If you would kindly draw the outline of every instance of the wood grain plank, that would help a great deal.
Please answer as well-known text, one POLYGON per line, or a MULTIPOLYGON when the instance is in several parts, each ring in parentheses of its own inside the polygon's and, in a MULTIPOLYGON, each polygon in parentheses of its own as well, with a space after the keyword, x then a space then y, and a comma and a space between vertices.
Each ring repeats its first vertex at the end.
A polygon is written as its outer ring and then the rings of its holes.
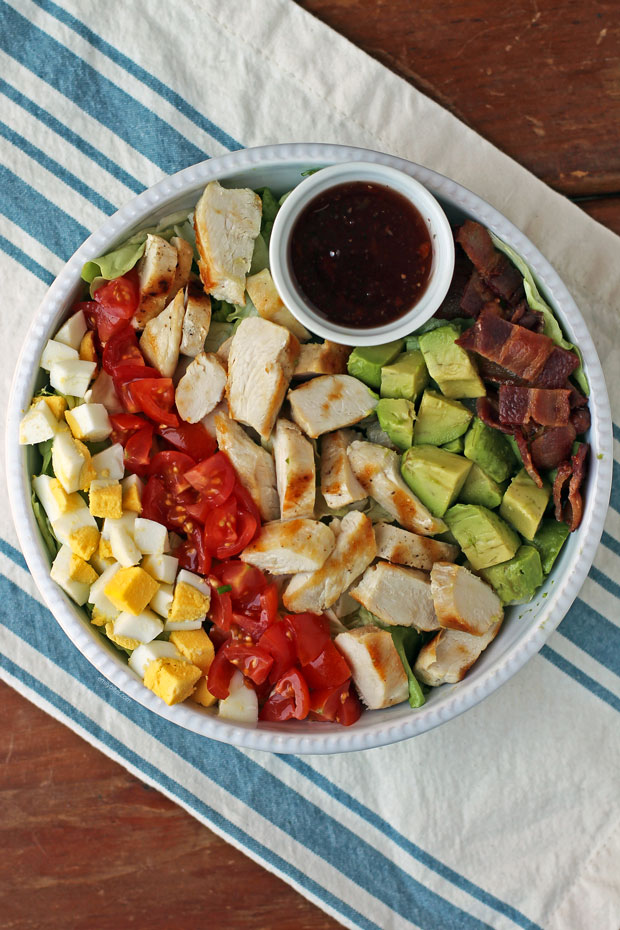
POLYGON ((0 869, 0 923, 3 930, 114 930, 132 926, 154 930, 170 930, 171 926, 235 930, 338 930, 339 925, 274 875, 265 871, 162 795, 147 786, 0 681, 0 869))
POLYGON ((618 127, 620 123, 620 5, 612 0, 521 0, 515 3, 495 3, 483 0, 375 0, 298 0, 299 4, 434 99, 556 189, 569 194, 620 193, 620 160, 618 156, 618 127))
POLYGON ((613 197, 600 197, 579 202, 578 205, 585 212, 600 223, 610 229, 620 236, 620 195, 613 197))

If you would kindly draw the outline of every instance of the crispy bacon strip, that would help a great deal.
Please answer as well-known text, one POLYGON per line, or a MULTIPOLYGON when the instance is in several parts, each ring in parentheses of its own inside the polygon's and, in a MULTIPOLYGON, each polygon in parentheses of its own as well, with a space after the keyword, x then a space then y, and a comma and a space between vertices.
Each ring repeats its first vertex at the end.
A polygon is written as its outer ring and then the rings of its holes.
POLYGON ((538 378, 555 347, 553 341, 543 334, 533 332, 517 324, 513 324, 497 315, 497 309, 492 305, 486 305, 479 315, 474 325, 457 340, 457 344, 468 350, 473 351, 508 370, 517 376, 532 384, 538 383, 538 378))
POLYGON ((543 488, 543 481, 537 469, 534 464, 529 444, 522 430, 518 429, 513 434, 515 439, 525 468, 528 474, 539 488, 543 488))
POLYGON ((552 351, 541 371, 537 379, 537 386, 551 389, 565 387, 568 378, 579 365, 579 360, 575 352, 564 349, 555 345, 552 351))
POLYGON ((570 391, 565 389, 556 389, 552 390, 506 385, 499 385, 499 418, 502 424, 526 425, 530 420, 544 426, 563 426, 569 422, 570 412, 570 391))
POLYGON ((504 254, 495 249, 488 231, 478 223, 468 220, 459 229, 456 237, 487 287, 495 294, 514 307, 523 297, 523 279, 521 274, 504 254))
POLYGON ((464 289, 460 303, 460 307, 461 311, 472 318, 476 318, 487 303, 493 302, 496 298, 492 291, 485 285, 475 268, 464 289))
POLYGON ((566 426, 546 429, 534 439, 531 445, 532 460, 535 468, 539 470, 550 470, 559 466, 570 457, 572 445, 576 437, 575 429, 569 422, 566 426))
POLYGON ((555 512, 555 517, 558 522, 563 522, 563 504, 562 500, 565 487, 569 481, 572 473, 571 463, 567 461, 559 465, 557 473, 553 486, 553 497, 555 512))
POLYGON ((514 324, 518 324, 526 328, 539 333, 543 331, 544 325, 544 319, 543 314, 530 308, 525 299, 520 301, 511 313, 507 314, 507 319, 514 324))
POLYGON ((582 407, 575 409, 571 415, 570 420, 575 430, 576 435, 580 435, 586 432, 590 428, 591 422, 591 416, 588 407, 582 407))
POLYGON ((569 527, 570 531, 573 532, 577 529, 581 522, 583 514, 583 497, 581 492, 581 488, 585 475, 585 464, 589 450, 589 444, 585 443, 580 445, 578 450, 571 460, 572 473, 569 484, 568 499, 563 511, 563 518, 569 527))
POLYGON ((477 415, 486 425, 505 433, 512 434, 513 430, 513 426, 506 426, 500 422, 498 408, 496 400, 488 395, 478 399, 476 403, 476 409, 477 415))

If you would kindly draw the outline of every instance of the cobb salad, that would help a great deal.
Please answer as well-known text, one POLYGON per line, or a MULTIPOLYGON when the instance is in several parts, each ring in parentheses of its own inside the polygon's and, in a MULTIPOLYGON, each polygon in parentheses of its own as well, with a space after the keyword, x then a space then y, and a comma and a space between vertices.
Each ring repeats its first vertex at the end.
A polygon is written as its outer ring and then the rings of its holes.
POLYGON ((568 343, 527 267, 511 249, 478 224, 467 220, 455 233, 459 248, 452 288, 435 317, 410 336, 382 346, 350 347, 319 340, 293 317, 278 296, 268 268, 269 235, 281 201, 269 190, 229 189, 212 180, 191 214, 170 217, 84 267, 85 292, 40 358, 45 380, 21 422, 20 443, 35 445, 41 458, 32 480, 34 512, 50 555, 51 575, 110 643, 127 654, 130 669, 167 704, 190 700, 241 723, 309 719, 353 725, 364 708, 379 709, 404 701, 419 708, 429 687, 460 681, 501 628, 505 605, 530 601, 550 571, 569 533, 579 527, 587 455, 588 387, 577 348, 568 343))

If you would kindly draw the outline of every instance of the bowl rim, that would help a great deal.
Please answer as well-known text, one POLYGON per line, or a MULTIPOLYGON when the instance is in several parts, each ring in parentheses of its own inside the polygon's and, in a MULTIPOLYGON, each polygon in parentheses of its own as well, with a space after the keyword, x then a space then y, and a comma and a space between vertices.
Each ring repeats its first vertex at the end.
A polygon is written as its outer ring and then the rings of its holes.
POLYGON ((341 162, 325 168, 303 179, 287 197, 275 218, 269 243, 270 271, 277 290, 284 303, 296 319, 313 332, 325 339, 346 345, 369 346, 390 342, 402 338, 427 321, 440 306, 450 288, 455 262, 455 247, 450 225, 442 207, 430 191, 411 175, 382 163, 341 162), (317 196, 342 184, 367 180, 402 194, 418 211, 433 241, 433 261, 427 285, 419 300, 402 316, 380 326, 359 328, 341 325, 319 315, 305 298, 290 267, 289 253, 290 241, 295 225, 301 213, 317 196))
POLYGON ((600 361, 581 313, 556 271, 527 237, 495 208, 460 184, 421 165, 373 150, 323 143, 284 143, 235 151, 194 165, 162 180, 127 203, 100 226, 74 253, 47 291, 28 329, 14 374, 7 412, 6 456, 9 499, 19 541, 29 569, 46 604, 72 642, 101 674, 126 694, 159 715, 195 733, 244 748, 283 753, 309 754, 336 753, 379 747, 420 734, 469 709, 496 690, 537 653, 572 605, 590 568, 601 536, 611 489, 612 465, 612 426, 610 406, 600 361), (366 712, 361 722, 348 729, 326 724, 285 724, 286 732, 234 724, 182 704, 169 707, 143 686, 116 650, 108 651, 95 629, 87 627, 76 606, 49 577, 49 559, 32 512, 25 447, 18 445, 19 422, 32 396, 41 352, 77 286, 83 263, 103 253, 142 224, 154 212, 164 215, 167 206, 181 195, 198 194, 209 181, 256 169, 272 167, 319 167, 344 161, 363 161, 387 165, 412 175, 433 192, 473 215, 518 251, 544 285, 570 339, 578 345, 584 358, 591 389, 592 434, 599 454, 591 457, 588 493, 578 546, 534 623, 525 627, 523 635, 507 648, 490 668, 453 686, 443 685, 435 700, 395 721, 381 719, 381 711, 366 712))

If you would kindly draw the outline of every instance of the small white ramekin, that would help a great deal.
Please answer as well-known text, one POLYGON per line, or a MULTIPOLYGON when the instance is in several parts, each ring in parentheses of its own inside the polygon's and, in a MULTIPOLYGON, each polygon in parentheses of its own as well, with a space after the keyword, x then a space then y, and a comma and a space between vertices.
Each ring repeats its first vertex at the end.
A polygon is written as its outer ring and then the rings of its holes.
POLYGON ((444 299, 451 283, 455 261, 453 236, 447 217, 436 199, 424 185, 406 173, 379 163, 352 162, 324 168, 306 178, 289 194, 276 217, 270 238, 270 269, 276 288, 284 304, 301 323, 316 334, 337 343, 352 345, 374 345, 389 342, 408 335, 433 315, 444 299), (301 213, 312 200, 329 189, 346 183, 364 181, 384 186, 401 194, 417 208, 427 226, 432 244, 433 258, 428 284, 421 297, 410 310, 397 319, 379 326, 362 328, 344 326, 326 319, 317 313, 299 288, 292 270, 290 258, 290 239, 296 222, 301 213))

